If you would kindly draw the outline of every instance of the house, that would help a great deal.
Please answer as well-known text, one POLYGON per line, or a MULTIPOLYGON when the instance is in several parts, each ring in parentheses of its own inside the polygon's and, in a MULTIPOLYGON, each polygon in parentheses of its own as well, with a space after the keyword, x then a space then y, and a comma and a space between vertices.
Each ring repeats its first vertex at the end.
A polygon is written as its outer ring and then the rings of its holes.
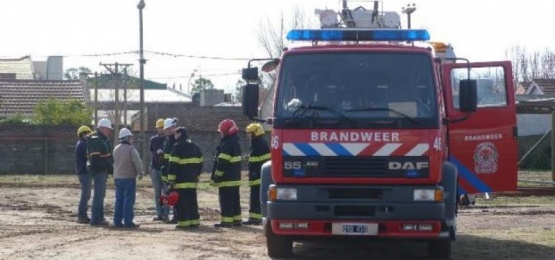
POLYGON ((24 57, 12 59, 0 59, 0 80, 63 80, 63 56, 49 56, 46 61, 32 61, 31 56, 24 56, 24 57))
POLYGON ((34 116, 34 107, 40 102, 52 97, 58 99, 74 99, 84 101, 85 98, 81 81, 77 80, 68 81, 56 80, 0 80, 0 118, 5 118, 19 114, 28 117, 34 116))
POLYGON ((524 95, 540 95, 555 96, 555 79, 532 79, 532 80, 528 85, 525 92, 524 91, 524 95))

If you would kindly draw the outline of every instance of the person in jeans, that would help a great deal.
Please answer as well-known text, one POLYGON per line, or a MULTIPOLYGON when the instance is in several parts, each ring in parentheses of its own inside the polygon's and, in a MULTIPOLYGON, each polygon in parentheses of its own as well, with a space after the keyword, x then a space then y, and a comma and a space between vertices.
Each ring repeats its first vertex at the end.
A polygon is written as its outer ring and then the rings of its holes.
POLYGON ((92 181, 87 169, 87 150, 86 137, 93 131, 87 126, 83 125, 77 129, 77 134, 79 138, 75 148, 75 159, 76 171, 81 187, 81 193, 80 200, 78 208, 78 218, 77 222, 83 224, 90 224, 90 219, 87 214, 88 203, 90 199, 91 195, 91 191, 92 181))
POLYGON ((162 180, 162 174, 161 169, 163 157, 163 143, 165 138, 164 129, 164 119, 159 119, 156 123, 156 128, 158 132, 155 136, 151 137, 149 145, 152 156, 150 175, 152 183, 154 190, 154 199, 156 211, 156 216, 152 221, 168 221, 169 207, 165 205, 161 205, 160 200, 160 196, 166 193, 167 189, 165 184, 162 180))
POLYGON ((134 214, 133 209, 136 197, 136 178, 142 179, 144 172, 143 165, 138 152, 137 149, 132 146, 132 134, 130 130, 126 128, 122 128, 119 133, 119 145, 116 146, 113 153, 114 159, 114 181, 116 189, 115 194, 115 205, 113 223, 115 227, 135 228, 140 226, 133 222, 134 214))
POLYGON ((91 210, 91 219, 90 224, 93 226, 107 226, 108 224, 104 217, 104 201, 106 189, 106 185, 108 174, 113 174, 113 166, 112 147, 108 139, 111 135, 113 129, 109 119, 104 118, 99 120, 97 126, 97 131, 91 134, 87 139, 87 146, 88 160, 87 165, 89 173, 93 179, 94 187, 94 192, 91 210))

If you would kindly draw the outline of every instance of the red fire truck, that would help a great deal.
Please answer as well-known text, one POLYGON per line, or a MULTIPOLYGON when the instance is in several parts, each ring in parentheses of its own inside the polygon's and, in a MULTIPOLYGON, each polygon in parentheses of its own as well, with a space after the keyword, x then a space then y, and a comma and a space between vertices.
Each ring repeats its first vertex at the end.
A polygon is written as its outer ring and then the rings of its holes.
MULTIPOLYGON (((507 61, 471 63, 464 59, 455 57, 449 45, 430 42, 428 31, 420 29, 400 29, 400 15, 375 9, 358 8, 350 11, 345 4, 343 11, 319 10, 322 29, 299 29, 290 31, 286 38, 302 45, 286 49, 282 56, 265 64, 263 71, 277 69, 273 116, 268 121, 273 128, 270 140, 271 160, 262 167, 261 197, 268 252, 271 257, 284 257, 292 255, 292 242, 320 238, 386 238, 422 240, 428 242, 430 256, 440 258, 450 257, 451 243, 456 235, 457 199, 459 194, 515 190, 517 174, 517 128, 511 64, 507 61)), ((243 111, 254 119, 258 115, 258 70, 251 66, 243 71, 243 77, 250 83, 243 89, 243 111)))

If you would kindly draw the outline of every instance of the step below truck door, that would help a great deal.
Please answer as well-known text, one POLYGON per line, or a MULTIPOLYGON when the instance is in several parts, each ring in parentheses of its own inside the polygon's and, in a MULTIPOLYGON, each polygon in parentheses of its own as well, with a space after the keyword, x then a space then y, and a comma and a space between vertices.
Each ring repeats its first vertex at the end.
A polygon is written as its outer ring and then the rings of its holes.
MULTIPOLYGON (((501 191, 516 191, 518 169, 517 130, 516 111, 511 63, 507 61, 502 62, 483 62, 470 64, 470 78, 477 80, 477 110, 471 114, 466 120, 448 123, 449 145, 449 160, 458 166, 460 193, 477 193, 501 191)), ((463 63, 443 64, 443 75, 445 90, 446 110, 448 119, 452 121, 463 118, 468 114, 459 111, 459 80, 468 78, 468 63, 463 63)))

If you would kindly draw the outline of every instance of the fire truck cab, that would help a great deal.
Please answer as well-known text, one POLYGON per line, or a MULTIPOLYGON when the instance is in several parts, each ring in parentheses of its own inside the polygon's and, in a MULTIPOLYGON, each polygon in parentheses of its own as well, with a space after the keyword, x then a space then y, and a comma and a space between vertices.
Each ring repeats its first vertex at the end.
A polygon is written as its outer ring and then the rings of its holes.
MULTIPOLYGON (((285 50, 281 57, 264 65, 263 70, 277 69, 273 116, 265 122, 271 123, 271 161, 262 166, 261 198, 268 252, 271 257, 291 256, 293 242, 318 238, 377 238, 422 240, 428 242, 430 257, 447 258, 451 252, 451 243, 456 236, 457 199, 459 194, 515 190, 517 169, 516 118, 511 66, 509 61, 471 63, 464 59, 457 58, 449 45, 429 41, 430 34, 424 29, 401 29, 399 14, 380 11, 376 3, 373 9, 357 8, 351 11, 345 2, 342 11, 319 10, 322 29, 296 29, 289 32, 286 39, 305 44, 285 50)), ((252 118, 258 117, 258 101, 257 68, 249 68, 243 70, 243 76, 249 83, 243 90, 243 112, 252 118)))

